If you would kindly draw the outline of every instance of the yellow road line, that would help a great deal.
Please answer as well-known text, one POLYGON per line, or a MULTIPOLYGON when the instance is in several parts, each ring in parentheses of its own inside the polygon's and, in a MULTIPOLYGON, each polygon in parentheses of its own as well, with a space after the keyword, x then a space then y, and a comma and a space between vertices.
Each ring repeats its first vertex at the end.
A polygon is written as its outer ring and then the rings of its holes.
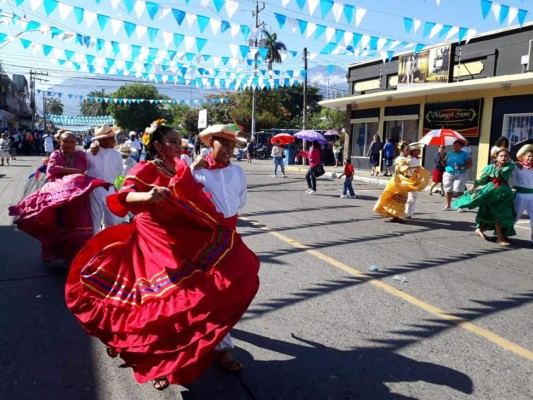
MULTIPOLYGON (((268 227, 255 223, 253 224, 277 238, 297 248, 305 250, 305 252, 353 276, 366 280, 371 284, 422 309, 435 316, 452 323, 460 327, 486 339, 495 344, 505 349, 513 352, 529 360, 533 361, 533 352, 514 343, 488 330, 478 326, 458 316, 448 313, 441 309, 423 301, 375 278, 328 256, 275 231, 268 227)), ((249 218, 241 217, 241 219, 254 223, 249 218)))

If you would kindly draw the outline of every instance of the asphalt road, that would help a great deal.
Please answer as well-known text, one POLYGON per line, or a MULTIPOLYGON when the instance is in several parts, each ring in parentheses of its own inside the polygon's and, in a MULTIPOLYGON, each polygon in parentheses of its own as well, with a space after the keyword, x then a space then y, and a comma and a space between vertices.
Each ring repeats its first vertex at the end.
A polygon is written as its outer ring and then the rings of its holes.
POLYGON ((261 289, 246 315, 232 332, 237 346, 234 354, 245 364, 245 371, 236 377, 213 368, 194 384, 158 392, 149 385, 138 385, 119 360, 107 358, 103 344, 85 335, 64 305, 63 290, 66 270, 46 267, 39 261, 39 243, 13 227, 6 209, 36 187, 27 177, 40 163, 40 158, 20 157, 12 167, 0 167, 0 306, 0 364, 2 368, 0 399, 15 399, 380 399, 533 399, 533 275, 529 223, 521 220, 511 248, 502 248, 492 241, 482 241, 473 234, 474 212, 443 212, 442 197, 419 194, 416 220, 404 225, 390 223, 371 212, 383 186, 356 182, 357 199, 339 199, 341 180, 319 178, 317 194, 307 195, 303 174, 290 170, 286 179, 271 177, 271 161, 241 162, 247 173, 249 188, 248 204, 242 212, 239 228, 246 242, 261 258, 261 289))

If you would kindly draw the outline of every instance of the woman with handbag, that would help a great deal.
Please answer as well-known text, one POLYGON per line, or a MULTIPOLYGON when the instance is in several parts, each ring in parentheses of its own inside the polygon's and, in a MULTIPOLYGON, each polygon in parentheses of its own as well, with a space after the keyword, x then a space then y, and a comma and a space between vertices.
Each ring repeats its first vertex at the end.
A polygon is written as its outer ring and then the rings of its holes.
POLYGON ((316 192, 316 177, 320 176, 324 173, 323 168, 321 164, 321 152, 319 144, 315 140, 312 144, 309 152, 302 151, 302 156, 309 159, 309 168, 305 176, 308 185, 307 194, 312 194, 316 192))

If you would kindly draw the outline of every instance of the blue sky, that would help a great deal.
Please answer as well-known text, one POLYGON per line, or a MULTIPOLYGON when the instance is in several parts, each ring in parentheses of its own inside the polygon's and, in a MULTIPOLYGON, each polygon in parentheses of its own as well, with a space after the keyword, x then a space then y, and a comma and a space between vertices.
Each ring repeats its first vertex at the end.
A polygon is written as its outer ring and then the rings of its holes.
MULTIPOLYGON (((155 65, 151 71, 155 76, 175 75, 173 71, 156 66, 160 60, 170 66, 177 62, 191 78, 200 76, 198 71, 209 71, 209 77, 217 76, 227 81, 234 76, 253 76, 253 67, 242 59, 246 33, 256 24, 251 12, 255 7, 255 0, 174 0, 139 2, 128 0, 0 0, 0 8, 4 14, 0 21, 0 59, 8 73, 29 74, 30 68, 49 72, 48 83, 37 83, 37 89, 82 95, 93 89, 113 90, 120 84, 131 81, 144 81, 133 76, 117 76, 112 70, 141 59, 138 52, 133 60, 126 52, 116 52, 119 45, 132 49, 149 48, 162 51, 147 60, 155 65), (97 59, 106 60, 109 73, 103 80, 99 75, 74 68, 65 59, 65 54, 79 58, 78 66, 88 60, 98 65, 97 59), (26 30, 22 19, 54 28, 54 34, 26 30), (89 47, 63 38, 64 34, 78 34, 93 42, 89 47), (59 13, 77 6, 77 11, 63 19, 59 13), (212 27, 221 23, 229 29, 212 34, 212 27), (170 60, 168 51, 177 53, 176 59, 170 60), (78 21, 80 9, 84 12, 82 22, 78 21), (87 21, 95 18, 98 13, 98 19, 88 26, 87 21), (9 43, 9 35, 14 35, 18 38, 9 43), (155 14, 153 20, 149 16, 149 10, 155 14), (126 33, 126 25, 132 36, 126 33), (163 53, 169 59, 164 62, 163 53), (116 46, 112 51, 110 42, 116 46)), ((267 30, 277 33, 278 39, 286 44, 289 52, 283 63, 274 67, 284 77, 301 78, 303 48, 307 47, 310 56, 308 68, 323 66, 320 73, 308 76, 312 84, 343 84, 345 70, 349 64, 412 50, 417 46, 429 45, 446 41, 446 32, 460 31, 447 39, 454 40, 468 32, 482 33, 508 27, 508 17, 519 11, 526 24, 533 21, 533 0, 504 0, 497 2, 486 0, 334 0, 264 0, 265 9, 259 15, 267 30), (495 18, 493 11, 499 11, 500 21, 495 18), (419 21, 420 27, 415 34, 414 27, 419 21), (356 16, 363 16, 356 27, 356 16), (412 25, 410 32, 405 31, 410 21, 412 25), (432 26, 434 37, 429 38, 432 26), (316 6, 312 16, 309 10, 316 6), (484 19, 483 10, 488 14, 484 19)), ((160 91, 176 99, 198 97, 203 92, 195 87, 169 83, 157 85, 160 91)), ((65 100, 65 114, 74 115, 78 112, 77 102, 65 100)), ((258 69, 267 70, 263 62, 258 69)), ((518 25, 518 14, 512 25, 518 25)), ((100 69, 107 65, 102 61, 100 69)))

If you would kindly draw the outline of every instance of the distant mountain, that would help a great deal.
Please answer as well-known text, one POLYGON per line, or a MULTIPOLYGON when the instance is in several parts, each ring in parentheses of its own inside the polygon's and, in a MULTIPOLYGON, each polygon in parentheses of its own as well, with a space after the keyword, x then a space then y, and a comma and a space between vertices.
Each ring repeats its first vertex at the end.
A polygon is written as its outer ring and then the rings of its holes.
POLYGON ((308 80, 309 84, 318 87, 325 99, 347 96, 348 92, 348 85, 346 77, 346 70, 338 66, 334 66, 334 68, 330 70, 329 66, 318 65, 308 69, 308 80))

